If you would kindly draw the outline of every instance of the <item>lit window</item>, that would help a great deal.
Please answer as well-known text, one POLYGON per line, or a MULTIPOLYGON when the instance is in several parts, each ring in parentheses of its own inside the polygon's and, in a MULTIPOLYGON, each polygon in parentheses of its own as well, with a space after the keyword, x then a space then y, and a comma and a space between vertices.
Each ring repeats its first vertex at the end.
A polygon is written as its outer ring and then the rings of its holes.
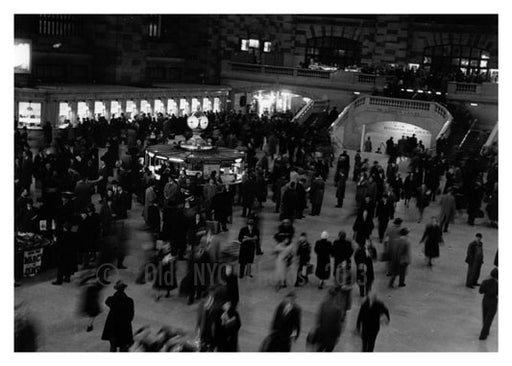
POLYGON ((141 100, 141 106, 140 108, 141 112, 149 114, 150 112, 151 114, 151 107, 150 103, 146 100, 141 100))
POLYGON ((117 101, 111 101, 111 106, 110 111, 111 109, 111 115, 118 115, 122 113, 121 108, 121 103, 117 101))
POLYGON ((130 100, 128 100, 126 104, 126 112, 131 114, 135 114, 137 113, 137 109, 136 104, 134 101, 130 100))
POLYGON ((267 41, 268 42, 264 42, 264 47, 263 51, 266 52, 271 52, 272 47, 272 43, 267 41))
POLYGON ((261 47, 259 45, 259 40, 253 39, 249 39, 249 47, 252 48, 257 48, 261 47))
POLYGON ((85 102, 78 102, 77 107, 77 115, 79 119, 87 118, 88 116, 89 109, 87 103, 85 102))
POLYGON ((164 113, 164 107, 163 103, 160 99, 156 99, 154 103, 154 107, 155 113, 164 113))
POLYGON ((19 126, 22 127, 27 126, 28 128, 33 127, 39 127, 41 123, 41 103, 23 102, 19 102, 19 107, 18 118, 19 126))
POLYGON ((190 107, 189 103, 186 99, 182 98, 180 99, 179 108, 180 116, 189 115, 190 113, 190 107))
POLYGON ((242 39, 241 44, 241 50, 244 51, 248 51, 249 47, 249 40, 245 39, 242 39))
POLYGON ((203 112, 207 112, 212 110, 212 103, 209 98, 203 98, 203 112))
POLYGON ((481 60, 480 65, 480 67, 485 68, 487 67, 488 61, 486 60, 481 60))
POLYGON ((220 98, 214 98, 213 107, 213 112, 220 112, 221 107, 220 102, 220 98))
POLYGON ((154 38, 159 38, 161 35, 161 15, 152 15, 154 16, 150 16, 150 20, 148 26, 148 33, 149 37, 154 38))
POLYGON ((192 107, 191 109, 194 114, 196 111, 200 111, 201 107, 199 100, 196 98, 192 98, 192 107))
POLYGON ((96 115, 103 116, 105 113, 105 103, 104 103, 101 101, 95 101, 94 106, 94 114, 96 115))
POLYGON ((167 109, 167 113, 171 115, 174 114, 176 117, 178 114, 178 109, 176 101, 173 99, 168 99, 167 109))

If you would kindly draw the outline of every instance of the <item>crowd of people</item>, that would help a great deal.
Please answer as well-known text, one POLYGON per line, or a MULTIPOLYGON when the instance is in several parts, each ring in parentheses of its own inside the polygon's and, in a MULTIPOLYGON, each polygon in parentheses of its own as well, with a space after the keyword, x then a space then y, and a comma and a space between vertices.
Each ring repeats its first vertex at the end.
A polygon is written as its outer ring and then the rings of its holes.
MULTIPOLYGON (((395 214, 396 205, 403 200, 406 208, 414 198, 418 209, 418 222, 422 222, 424 209, 441 194, 441 213, 426 226, 423 238, 428 265, 439 256, 439 247, 457 210, 467 209, 469 226, 482 216, 482 201, 486 199, 488 215, 493 225, 497 224, 497 163, 493 163, 485 176, 471 160, 452 165, 442 156, 421 148, 414 137, 395 144, 391 138, 386 145, 389 161, 386 167, 355 154, 352 172, 350 158, 345 151, 335 161, 327 128, 337 113, 327 114, 311 123, 298 125, 291 122, 291 114, 278 114, 271 117, 229 112, 208 113, 210 124, 204 135, 213 145, 245 149, 247 166, 239 186, 223 185, 217 175, 191 177, 165 163, 156 174, 142 166, 140 160, 147 145, 165 142, 186 131, 186 117, 140 115, 132 121, 123 118, 86 120, 56 140, 45 133, 45 144, 34 156, 26 132, 16 130, 15 181, 15 226, 19 232, 39 232, 56 240, 57 275, 53 285, 62 285, 81 270, 90 270, 79 279, 86 287, 83 313, 90 318, 86 331, 92 331, 94 318, 102 311, 97 302, 113 268, 125 269, 124 259, 128 254, 126 221, 136 198, 143 207, 141 219, 154 240, 144 245, 145 257, 135 283, 153 282, 156 302, 176 289, 191 304, 200 299, 197 323, 197 349, 204 351, 238 351, 238 330, 243 326, 237 308, 239 302, 238 279, 256 276, 251 267, 257 254, 275 257, 275 291, 288 287, 287 280, 292 269, 297 289, 307 284, 314 272, 320 289, 334 280, 318 311, 317 325, 308 335, 308 345, 314 351, 332 351, 338 341, 346 314, 351 307, 351 288, 356 285, 363 300, 357 322, 363 341, 363 351, 373 351, 382 315, 389 321, 389 311, 371 290, 375 277, 373 262, 379 257, 388 262, 389 288, 399 276, 399 287, 404 287, 407 266, 410 262, 409 231, 395 214), (305 231, 296 237, 295 223, 306 215, 321 216, 327 181, 333 167, 337 207, 343 207, 347 182, 351 173, 356 186, 356 208, 352 239, 342 230, 332 242, 325 231, 312 247, 305 231), (272 206, 280 220, 272 253, 263 253, 261 239, 261 209, 268 199, 270 189, 272 206), (247 223, 239 231, 236 243, 222 243, 217 233, 230 230, 235 205, 240 205, 247 223), (400 157, 409 157, 408 175, 403 180, 398 167, 400 157), (379 254, 372 242, 375 219, 379 238, 385 249, 379 254), (42 218, 56 223, 51 230, 42 230, 38 224, 42 218), (184 260, 187 274, 177 279, 177 266, 184 260), (311 263, 313 249, 316 255, 316 266, 311 263)), ((135 313, 133 300, 125 295, 126 283, 115 284, 116 294, 106 299, 110 312, 101 338, 110 342, 112 351, 170 349, 169 336, 149 343, 146 331, 139 330, 134 340, 131 324, 135 313)), ((290 351, 292 342, 301 332, 301 310, 294 291, 288 293, 274 314, 270 333, 261 346, 262 351, 290 351)), ((482 258, 481 243, 478 238, 468 251, 468 288, 477 285, 482 258)), ((490 283, 487 304, 487 323, 490 327, 494 286, 490 283)))

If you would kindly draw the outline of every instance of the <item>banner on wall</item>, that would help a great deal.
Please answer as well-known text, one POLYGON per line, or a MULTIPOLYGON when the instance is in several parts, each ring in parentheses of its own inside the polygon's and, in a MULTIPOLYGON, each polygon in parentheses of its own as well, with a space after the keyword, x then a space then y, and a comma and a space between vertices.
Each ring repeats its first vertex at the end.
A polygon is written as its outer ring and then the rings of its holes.
POLYGON ((31 250, 24 252, 23 265, 23 277, 30 277, 34 276, 40 272, 42 262, 43 248, 31 250))
POLYGON ((366 141, 369 136, 371 138, 373 150, 376 151, 378 147, 381 147, 381 151, 385 153, 385 142, 392 136, 395 143, 396 143, 400 140, 402 136, 408 137, 415 134, 418 141, 422 141, 425 148, 430 148, 432 135, 431 132, 418 126, 402 122, 394 121, 388 121, 384 122, 379 122, 367 125, 366 126, 364 141, 366 141))

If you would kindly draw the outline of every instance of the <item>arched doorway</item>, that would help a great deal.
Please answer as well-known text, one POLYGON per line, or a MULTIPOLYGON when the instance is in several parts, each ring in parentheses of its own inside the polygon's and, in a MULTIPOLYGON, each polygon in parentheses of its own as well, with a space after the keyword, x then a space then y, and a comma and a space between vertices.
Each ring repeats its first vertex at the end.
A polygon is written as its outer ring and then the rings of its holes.
POLYGON ((380 147, 381 152, 384 153, 386 148, 386 141, 392 136, 394 141, 396 144, 403 136, 408 137, 415 135, 418 141, 422 141, 423 145, 428 149, 432 143, 432 133, 428 130, 409 123, 397 121, 382 121, 364 125, 362 137, 362 144, 370 137, 372 144, 372 150, 375 151, 380 147))

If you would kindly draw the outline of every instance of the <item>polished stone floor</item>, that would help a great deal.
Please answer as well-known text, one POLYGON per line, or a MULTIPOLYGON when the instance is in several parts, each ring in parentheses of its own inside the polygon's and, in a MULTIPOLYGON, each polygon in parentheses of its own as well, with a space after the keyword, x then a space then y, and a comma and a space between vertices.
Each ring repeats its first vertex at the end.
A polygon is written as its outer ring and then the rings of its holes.
MULTIPOLYGON (((375 262, 376 279, 373 287, 390 310, 391 323, 382 328, 376 343, 375 351, 384 352, 494 352, 498 350, 498 316, 496 316, 487 341, 478 341, 481 324, 481 296, 476 289, 465 288, 466 265, 464 261, 467 246, 477 232, 483 233, 484 257, 481 279, 489 275, 498 243, 498 230, 487 227, 487 219, 480 219, 473 228, 465 224, 465 213, 459 213, 454 224, 445 236, 445 245, 441 247, 441 255, 431 268, 426 266, 419 241, 425 224, 417 224, 418 213, 413 203, 409 208, 404 208, 403 201, 398 204, 396 216, 404 219, 404 225, 410 229, 413 257, 404 288, 388 289, 384 263, 375 262)), ((82 290, 75 275, 71 283, 52 287, 54 272, 46 272, 22 282, 21 286, 15 289, 15 301, 24 300, 39 323, 41 351, 109 351, 108 343, 100 339, 107 312, 107 308, 97 317, 93 332, 85 332, 87 319, 80 317, 76 312, 82 290)), ((274 243, 272 236, 276 232, 278 215, 273 212, 273 202, 267 201, 263 210, 263 256, 256 257, 256 274, 254 278, 245 278, 239 281, 241 299, 239 308, 242 324, 239 337, 241 351, 257 351, 263 339, 267 335, 274 310, 286 292, 276 292, 273 285, 274 258, 271 253, 274 243)), ((126 293, 135 300, 134 330, 148 324, 156 331, 163 325, 172 325, 194 332, 197 304, 188 307, 186 300, 174 292, 171 297, 155 302, 151 284, 137 285, 134 281, 143 257, 142 245, 149 240, 149 234, 145 232, 139 204, 135 203, 128 219, 130 252, 125 262, 128 268, 117 275, 129 284, 126 293)), ((341 228, 350 234, 354 219, 354 182, 348 182, 345 204, 342 209, 335 208, 334 187, 329 177, 321 216, 308 216, 296 223, 296 232, 307 232, 312 243, 317 240, 323 230, 327 230, 333 238, 341 228)), ((292 351, 305 351, 305 336, 312 327, 317 309, 327 290, 319 290, 314 275, 310 284, 297 290, 298 302, 303 310, 303 331, 292 351)), ((361 339, 353 332, 361 300, 354 288, 352 309, 348 313, 344 330, 335 351, 355 352, 361 350, 361 339)), ((228 233, 222 234, 227 241, 234 240, 244 222, 240 207, 236 207, 233 222, 228 233)), ((440 210, 436 202, 426 209, 424 222, 440 210)), ((102 292, 103 297, 111 295, 113 288, 107 288, 102 292)), ((184 270, 184 261, 178 273, 179 278, 184 270)))

